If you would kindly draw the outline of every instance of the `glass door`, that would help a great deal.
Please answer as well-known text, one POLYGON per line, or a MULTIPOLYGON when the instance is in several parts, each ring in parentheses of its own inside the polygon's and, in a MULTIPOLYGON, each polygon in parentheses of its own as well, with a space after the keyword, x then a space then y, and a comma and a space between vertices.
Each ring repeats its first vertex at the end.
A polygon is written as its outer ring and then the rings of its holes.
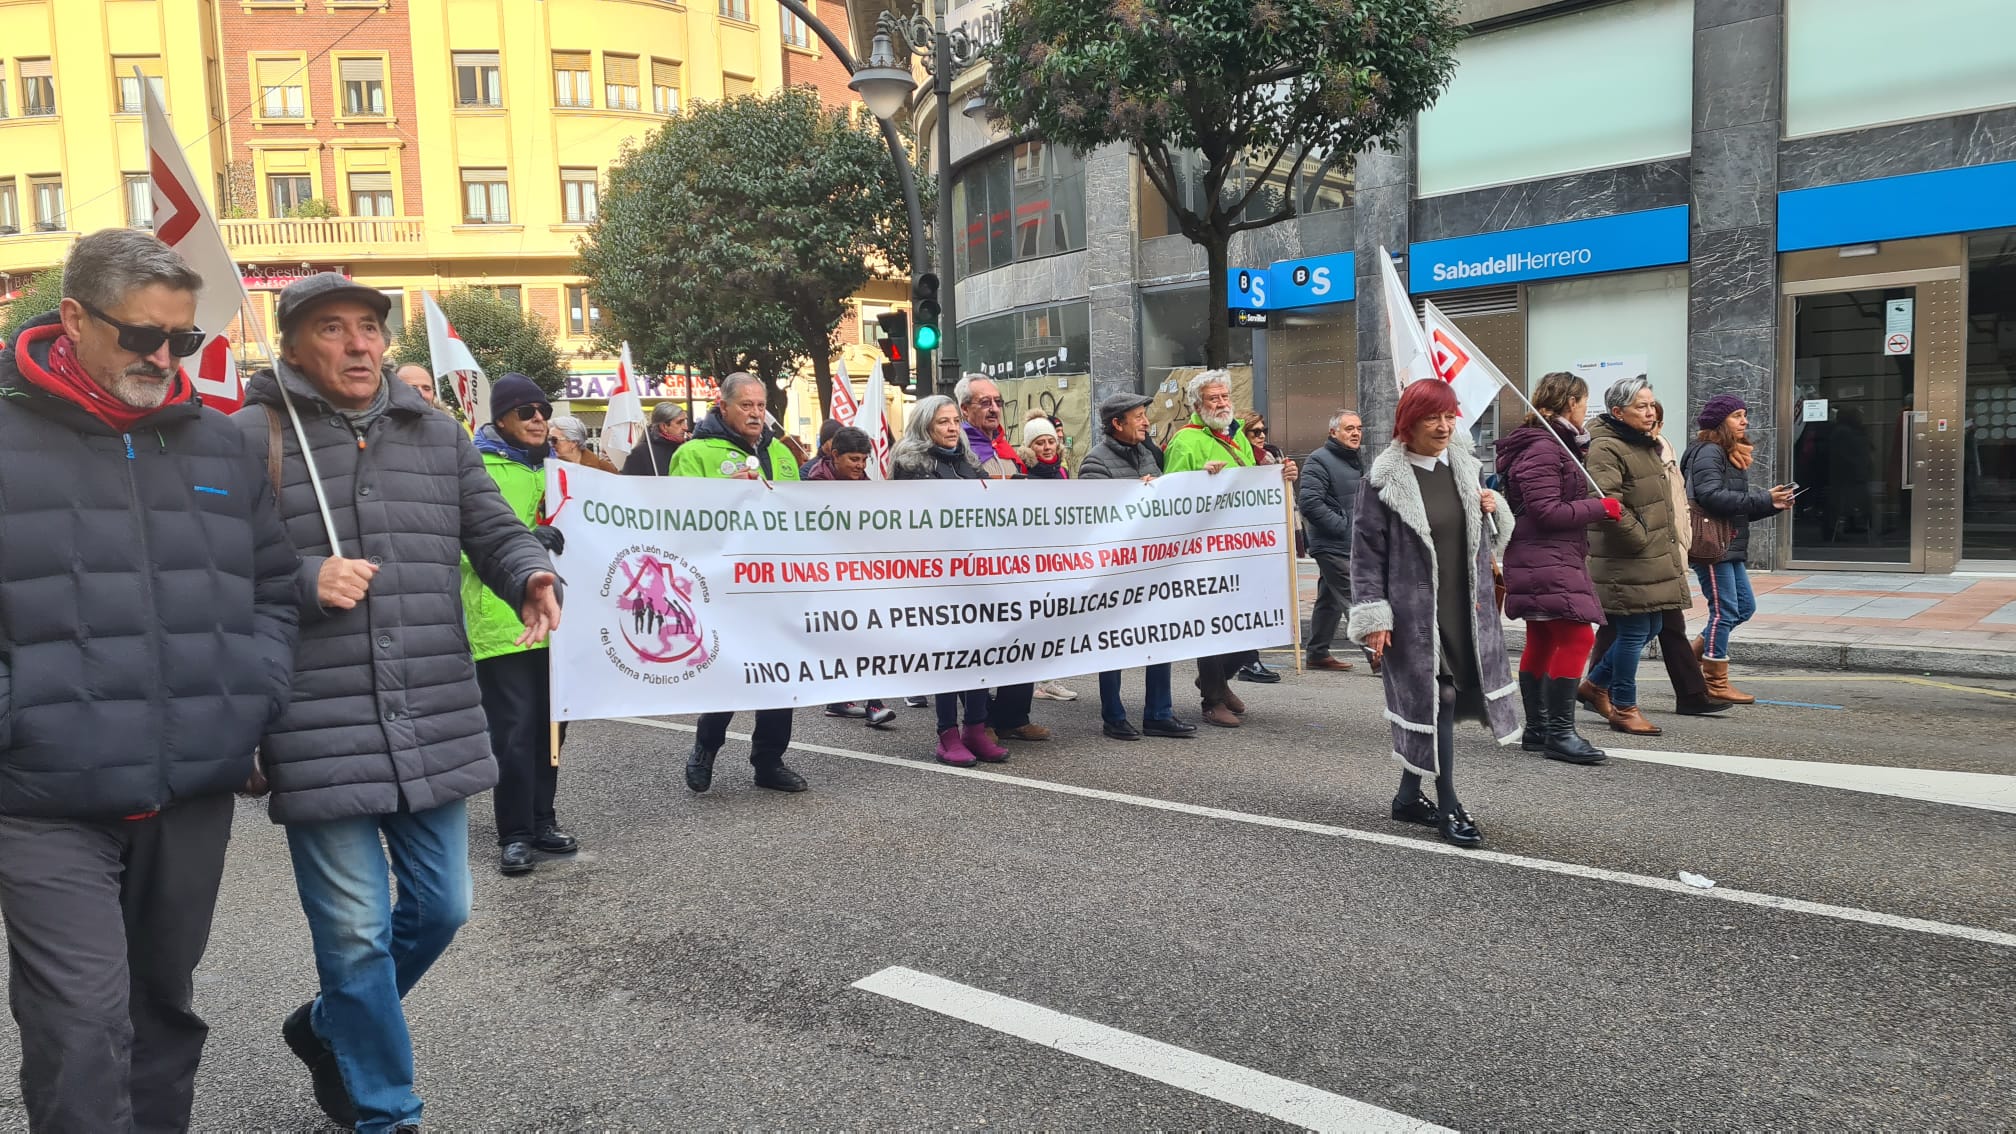
POLYGON ((1791 516, 1791 559, 1796 563, 1923 569, 1923 545, 1917 494, 1928 415, 1922 409, 1916 334, 1916 287, 1900 286, 1798 295, 1791 298, 1792 397, 1787 418, 1791 434, 1791 479, 1802 488, 1791 516))

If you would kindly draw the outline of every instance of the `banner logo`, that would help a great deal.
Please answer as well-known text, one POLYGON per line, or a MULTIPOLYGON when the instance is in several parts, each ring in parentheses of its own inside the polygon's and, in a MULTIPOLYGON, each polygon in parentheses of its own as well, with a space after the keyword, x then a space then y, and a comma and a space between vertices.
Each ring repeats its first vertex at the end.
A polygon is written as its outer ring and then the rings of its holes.
POLYGON ((718 648, 718 635, 709 635, 700 615, 711 596, 705 579, 682 558, 654 546, 637 546, 625 550, 612 566, 604 584, 604 595, 614 599, 615 617, 612 625, 604 628, 602 636, 607 654, 626 674, 641 680, 660 682, 683 679, 709 667, 718 648), (671 675, 647 672, 654 667, 677 667, 671 675))
POLYGON ((1435 372, 1444 382, 1453 383, 1461 372, 1468 366, 1471 360, 1469 354, 1447 336, 1441 329, 1436 328, 1431 335, 1431 353, 1435 372))

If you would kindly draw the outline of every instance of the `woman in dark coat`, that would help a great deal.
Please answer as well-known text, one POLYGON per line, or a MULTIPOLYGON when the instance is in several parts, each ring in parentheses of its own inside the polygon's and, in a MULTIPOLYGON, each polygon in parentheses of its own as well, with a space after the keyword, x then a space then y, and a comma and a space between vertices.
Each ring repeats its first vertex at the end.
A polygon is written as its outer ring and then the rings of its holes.
POLYGON ((1694 562, 1693 567, 1709 606, 1709 620, 1693 646, 1712 698, 1736 704, 1753 704, 1755 699, 1729 683, 1729 638, 1733 630, 1755 614, 1755 599, 1746 569, 1750 524, 1792 507, 1793 486, 1752 487, 1747 476, 1754 452, 1747 436, 1747 404, 1735 395, 1721 394, 1710 399, 1697 417, 1698 436, 1681 461, 1690 500, 1708 515, 1732 522, 1735 533, 1724 553, 1714 562, 1694 562))
MULTIPOLYGON (((935 396, 919 399, 910 409, 904 437, 892 449, 892 475, 895 480, 932 479, 985 481, 986 477, 964 433, 959 410, 949 397, 935 396)), ((986 726, 990 703, 989 690, 982 688, 957 693, 939 693, 936 697, 939 734, 935 755, 940 762, 967 768, 980 761, 995 763, 1006 761, 1009 753, 987 735, 986 726), (960 717, 963 705, 963 729, 960 717)))
POLYGON ((1481 466, 1465 444, 1451 444, 1458 432, 1458 402, 1447 383, 1425 380, 1408 385, 1396 409, 1395 442, 1373 462, 1361 491, 1353 531, 1349 637, 1383 661, 1384 689, 1395 754, 1403 769, 1401 787, 1390 808, 1393 819, 1437 828, 1445 840, 1463 847, 1481 844, 1482 833, 1457 800, 1453 779, 1454 724, 1458 715, 1484 721, 1501 744, 1515 743, 1519 732, 1500 619, 1494 600, 1493 563, 1510 530, 1497 495, 1481 487, 1481 466), (1435 778, 1439 798, 1433 803, 1420 791, 1422 776, 1435 778))
POLYGON ((1573 373, 1546 374, 1531 398, 1537 414, 1496 443, 1497 467, 1504 480, 1505 495, 1517 520, 1503 563, 1505 617, 1526 620, 1526 638, 1517 673, 1526 720, 1521 747, 1567 763, 1598 764, 1608 757, 1574 730, 1575 695, 1603 615, 1587 569, 1588 527, 1616 521, 1621 517, 1621 502, 1596 496, 1578 457, 1588 442, 1583 427, 1588 405, 1588 385, 1573 373))

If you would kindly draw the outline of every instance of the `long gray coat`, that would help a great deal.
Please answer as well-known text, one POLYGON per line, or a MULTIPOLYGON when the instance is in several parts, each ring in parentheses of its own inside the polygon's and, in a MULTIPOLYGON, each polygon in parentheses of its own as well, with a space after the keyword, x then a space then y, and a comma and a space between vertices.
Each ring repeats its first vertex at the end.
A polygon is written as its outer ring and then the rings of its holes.
MULTIPOLYGON (((1353 530, 1352 567, 1353 604, 1348 618, 1348 637, 1362 646, 1371 633, 1385 629, 1393 634, 1383 664, 1386 717, 1391 723, 1395 758, 1408 770, 1429 777, 1440 771, 1435 742, 1441 701, 1438 692, 1437 564, 1424 502, 1403 445, 1397 441, 1374 460, 1361 491, 1353 530)), ((1519 723, 1510 698, 1518 689, 1510 675, 1491 569, 1494 557, 1502 554, 1512 529, 1509 508, 1499 499, 1492 538, 1486 542, 1480 464, 1465 444, 1449 448, 1450 464, 1466 510, 1465 546, 1470 550, 1469 580, 1476 652, 1480 669, 1476 687, 1483 690, 1489 727, 1501 745, 1518 740, 1519 723)))
MULTIPOLYGON (((323 610, 315 600, 315 577, 331 551, 296 436, 282 409, 281 515, 303 560, 296 588, 303 597, 291 703, 261 742, 262 759, 273 790, 268 813, 278 823, 313 822, 437 807, 490 789, 498 780, 460 601, 460 559, 465 550, 479 577, 516 610, 533 573, 554 569, 548 556, 504 501, 465 431, 387 371, 391 400, 387 412, 367 427, 362 446, 350 426, 301 376, 280 364, 311 443, 345 556, 366 558, 381 567, 361 605, 349 611, 323 610)), ((269 450, 268 406, 282 407, 275 374, 268 370, 251 379, 246 407, 231 418, 256 454, 269 450)))

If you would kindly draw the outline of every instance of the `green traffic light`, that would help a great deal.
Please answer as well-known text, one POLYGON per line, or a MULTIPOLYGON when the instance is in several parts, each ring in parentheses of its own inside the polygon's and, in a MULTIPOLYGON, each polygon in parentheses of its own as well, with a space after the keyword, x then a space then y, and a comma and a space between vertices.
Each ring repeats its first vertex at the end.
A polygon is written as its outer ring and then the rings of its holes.
POLYGON ((919 351, 932 351, 938 347, 940 338, 938 328, 927 324, 918 326, 915 333, 915 348, 919 351))

